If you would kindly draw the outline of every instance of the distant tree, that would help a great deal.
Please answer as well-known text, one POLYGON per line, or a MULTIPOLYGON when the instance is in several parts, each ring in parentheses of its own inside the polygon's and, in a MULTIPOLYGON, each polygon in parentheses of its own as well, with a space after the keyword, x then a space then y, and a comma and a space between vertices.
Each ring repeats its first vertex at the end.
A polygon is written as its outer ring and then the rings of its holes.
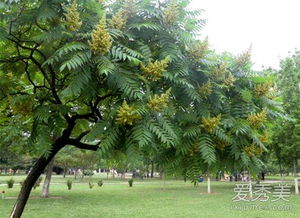
POLYGON ((55 165, 59 166, 59 167, 63 168, 63 176, 65 179, 68 169, 73 168, 75 166, 74 161, 73 155, 74 149, 70 148, 66 147, 68 148, 65 148, 59 153, 55 159, 55 165))
POLYGON ((277 85, 278 89, 281 94, 281 99, 284 109, 287 113, 290 119, 288 120, 279 120, 274 127, 274 132, 275 132, 272 145, 277 157, 280 166, 284 165, 292 168, 295 176, 297 175, 298 161, 300 157, 300 107, 299 102, 300 94, 300 54, 297 50, 293 55, 282 60, 278 74, 278 80, 277 85))

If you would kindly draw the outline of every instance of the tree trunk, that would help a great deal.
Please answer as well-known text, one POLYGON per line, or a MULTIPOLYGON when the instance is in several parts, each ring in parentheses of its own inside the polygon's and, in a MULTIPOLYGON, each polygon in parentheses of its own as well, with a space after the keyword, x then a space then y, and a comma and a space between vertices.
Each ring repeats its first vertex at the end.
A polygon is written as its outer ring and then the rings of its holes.
POLYGON ((57 153, 60 149, 64 147, 64 144, 57 141, 57 142, 53 144, 52 149, 49 155, 46 158, 44 155, 39 158, 34 165, 28 174, 23 184, 17 200, 11 213, 10 218, 20 218, 23 212, 25 206, 27 202, 31 191, 33 186, 37 180, 43 172, 49 163, 57 153))
POLYGON ((78 169, 76 168, 74 172, 74 177, 76 181, 77 178, 77 173, 78 169))
POLYGON ((282 166, 281 162, 282 161, 278 160, 279 164, 280 173, 281 179, 283 177, 282 166))
POLYGON ((295 158, 293 161, 293 172, 295 178, 297 175, 297 161, 295 158))
POLYGON ((207 177, 207 193, 210 194, 211 194, 211 181, 210 174, 208 174, 207 177))
POLYGON ((65 178, 67 173, 67 167, 65 167, 64 170, 63 174, 63 178, 65 178))
POLYGON ((151 178, 154 178, 154 161, 151 161, 151 178))
POLYGON ((54 161, 54 157, 50 162, 47 167, 46 175, 43 186, 41 197, 46 198, 50 197, 49 196, 49 190, 51 178, 53 170, 54 161))
POLYGON ((248 172, 249 176, 248 174, 249 182, 249 195, 252 200, 253 197, 253 191, 252 182, 251 175, 249 171, 248 169, 248 172))

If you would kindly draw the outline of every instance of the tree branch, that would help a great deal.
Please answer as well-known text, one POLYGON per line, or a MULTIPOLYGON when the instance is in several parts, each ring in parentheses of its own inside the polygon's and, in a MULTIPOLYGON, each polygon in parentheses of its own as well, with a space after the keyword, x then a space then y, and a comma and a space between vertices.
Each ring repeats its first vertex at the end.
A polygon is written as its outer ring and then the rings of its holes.
POLYGON ((95 145, 94 145, 83 143, 76 139, 68 139, 67 142, 67 144, 74 146, 81 149, 96 151, 99 149, 99 143, 95 145))

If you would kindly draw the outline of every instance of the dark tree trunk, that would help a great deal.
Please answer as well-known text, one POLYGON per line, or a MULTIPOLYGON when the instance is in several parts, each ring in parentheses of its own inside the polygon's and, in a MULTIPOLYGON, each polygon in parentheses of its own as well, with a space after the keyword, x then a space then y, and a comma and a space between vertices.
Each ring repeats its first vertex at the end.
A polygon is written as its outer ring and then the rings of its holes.
POLYGON ((53 158, 48 165, 47 168, 46 174, 43 186, 41 197, 46 198, 50 197, 49 196, 49 190, 50 186, 51 178, 53 172, 54 158, 53 158))
POLYGON ((100 147, 79 142, 81 138, 81 136, 75 139, 71 139, 69 138, 72 132, 72 131, 76 124, 76 120, 85 117, 80 115, 70 118, 67 117, 68 122, 68 126, 63 132, 61 137, 56 140, 52 145, 52 148, 47 156, 41 156, 35 163, 28 174, 23 184, 17 200, 10 215, 10 218, 20 218, 22 214, 29 197, 32 188, 37 180, 50 162, 55 156, 65 145, 69 144, 81 149, 85 149, 95 151, 100 147))
POLYGON ((154 178, 154 161, 151 161, 151 178, 154 178))
POLYGON ((57 141, 58 142, 54 144, 50 153, 47 157, 43 156, 40 157, 36 162, 28 174, 23 184, 17 200, 11 213, 10 218, 20 218, 23 212, 25 206, 27 202, 31 191, 33 186, 37 180, 43 172, 49 163, 57 153, 60 149, 64 147, 64 144, 57 141))
POLYGON ((67 173, 67 168, 65 166, 63 174, 63 178, 65 178, 67 173))

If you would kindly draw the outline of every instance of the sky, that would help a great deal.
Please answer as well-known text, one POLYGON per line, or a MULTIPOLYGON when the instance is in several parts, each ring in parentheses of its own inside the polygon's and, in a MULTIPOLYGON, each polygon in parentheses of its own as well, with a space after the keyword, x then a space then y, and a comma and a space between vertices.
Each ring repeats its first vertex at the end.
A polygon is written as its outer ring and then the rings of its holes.
POLYGON ((254 69, 260 70, 264 67, 272 67, 278 70, 279 64, 281 59, 289 55, 289 52, 293 52, 296 48, 300 48, 300 0, 192 0, 191 8, 199 8, 205 10, 202 17, 208 21, 201 34, 201 38, 207 36, 209 40, 211 48, 215 49, 217 52, 228 51, 236 55, 246 50, 252 43, 252 60, 254 63, 254 69))

